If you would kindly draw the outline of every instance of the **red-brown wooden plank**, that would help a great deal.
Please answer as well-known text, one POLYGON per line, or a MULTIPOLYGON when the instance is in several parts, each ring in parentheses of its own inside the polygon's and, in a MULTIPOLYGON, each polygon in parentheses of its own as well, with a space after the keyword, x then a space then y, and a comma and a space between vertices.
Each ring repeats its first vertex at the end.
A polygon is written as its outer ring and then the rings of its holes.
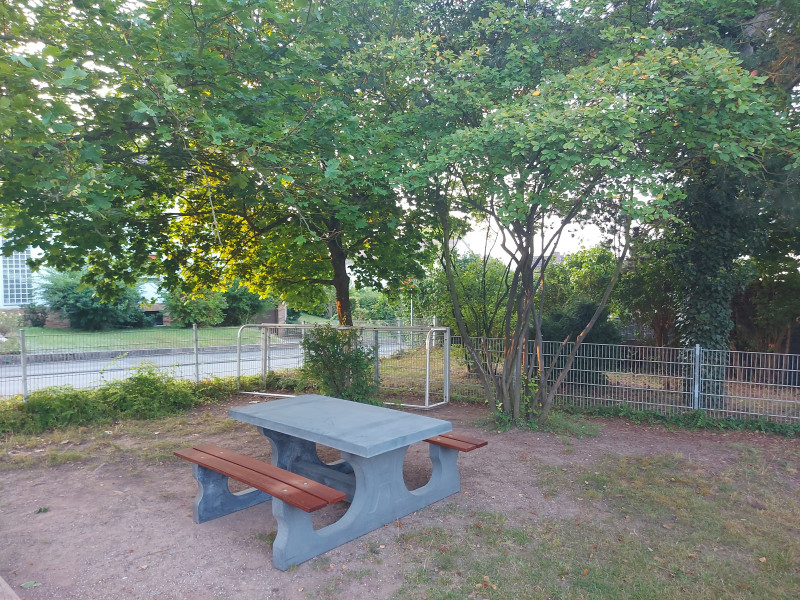
POLYGON ((307 512, 312 512, 326 506, 328 502, 267 475, 256 472, 208 453, 191 448, 177 451, 173 454, 177 456, 213 470, 234 479, 265 492, 307 512))
POLYGON ((213 444, 201 444, 193 446, 196 450, 210 454, 270 477, 313 495, 331 504, 341 501, 346 498, 346 494, 320 483, 254 458, 225 449, 213 444))
POLYGON ((475 448, 479 448, 488 445, 488 441, 472 437, 459 432, 451 432, 446 434, 443 434, 443 436, 451 439, 455 439, 469 444, 473 444, 475 448))
POLYGON ((424 441, 464 452, 468 452, 480 447, 486 446, 489 442, 461 434, 455 434, 451 432, 430 438, 424 441))

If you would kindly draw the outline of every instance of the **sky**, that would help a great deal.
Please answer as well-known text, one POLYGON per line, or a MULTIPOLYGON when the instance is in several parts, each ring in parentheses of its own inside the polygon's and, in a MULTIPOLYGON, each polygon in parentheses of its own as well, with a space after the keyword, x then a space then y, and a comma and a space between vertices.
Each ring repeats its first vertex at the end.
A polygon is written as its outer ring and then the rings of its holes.
MULTIPOLYGON (((555 251, 563 255, 572 254, 584 248, 590 248, 600 243, 603 238, 599 228, 589 225, 572 227, 563 234, 555 251)), ((468 249, 477 254, 482 255, 486 242, 486 231, 485 227, 469 233, 460 243, 459 247, 468 249)), ((499 241, 490 252, 491 255, 504 261, 507 256, 500 246, 499 241)))

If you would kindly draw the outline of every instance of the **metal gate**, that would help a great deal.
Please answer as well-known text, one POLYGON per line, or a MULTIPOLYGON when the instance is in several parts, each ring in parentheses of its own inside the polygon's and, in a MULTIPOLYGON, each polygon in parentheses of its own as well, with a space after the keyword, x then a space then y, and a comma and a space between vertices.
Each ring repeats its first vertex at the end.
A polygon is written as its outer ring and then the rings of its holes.
MULTIPOLYGON (((408 408, 428 409, 448 403, 450 396, 450 328, 421 326, 410 327, 372 326, 350 327, 358 332, 361 344, 372 349, 374 353, 374 377, 385 403, 408 408)), ((302 368, 304 357, 302 342, 304 337, 318 325, 261 323, 240 326, 237 338, 236 367, 237 384, 240 388, 241 376, 260 374, 263 388, 266 388, 267 375, 274 371, 302 368)), ((266 395, 265 391, 254 393, 266 395)))

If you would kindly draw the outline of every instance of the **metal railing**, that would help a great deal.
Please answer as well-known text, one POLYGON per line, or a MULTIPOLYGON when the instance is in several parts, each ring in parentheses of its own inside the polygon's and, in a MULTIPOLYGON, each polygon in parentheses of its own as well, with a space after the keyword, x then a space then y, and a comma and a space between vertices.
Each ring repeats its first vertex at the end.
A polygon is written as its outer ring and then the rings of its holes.
MULTIPOLYGON (((373 376, 382 393, 384 399, 404 407, 429 409, 449 402, 449 329, 443 327, 359 326, 351 328, 357 331, 362 345, 373 350, 374 357, 373 376)), ((274 371, 297 368, 303 365, 302 339, 317 325, 249 324, 239 327, 236 355, 236 381, 247 375, 260 375, 263 388, 266 389, 268 374, 274 371), (248 332, 255 333, 260 341, 258 346, 242 343, 242 337, 248 332)))
MULTIPOLYGON (((784 422, 800 422, 800 355, 710 350, 699 347, 687 348, 592 344, 583 343, 569 371, 557 392, 556 404, 584 407, 624 405, 637 410, 651 410, 665 415, 692 410, 704 410, 713 418, 762 418, 784 422)), ((451 395, 453 400, 485 399, 486 393, 461 344, 461 339, 454 337, 451 377, 451 395)), ((553 386, 574 346, 568 343, 562 348, 560 342, 544 342, 542 363, 546 373, 552 366, 547 382, 553 386)), ((486 368, 495 375, 501 374, 503 366, 503 340, 474 338, 473 342, 486 368)), ((535 364, 536 356, 532 343, 525 359, 535 364)))
MULTIPOLYGON (((800 422, 800 355, 623 345, 583 344, 555 399, 557 404, 581 407, 625 405, 635 409, 653 410, 665 414, 701 409, 718 418, 762 418, 785 422, 800 422)), ((215 377, 254 375, 299 367, 302 363, 301 335, 313 326, 271 325, 267 327, 136 330, 66 335, 62 332, 21 334, 18 348, 0 356, 0 397, 26 395, 44 387, 69 385, 76 388, 91 388, 128 377, 139 367, 155 368, 170 376, 197 381, 215 377)), ((488 396, 458 337, 450 338, 448 329, 434 327, 358 327, 363 344, 377 349, 374 373, 384 401, 425 408, 451 400, 493 402, 497 399, 488 396)), ((487 370, 495 375, 502 373, 503 339, 473 339, 487 370)), ((544 368, 553 367, 549 380, 553 384, 572 346, 546 341, 543 356, 544 368)), ((532 346, 524 360, 536 361, 532 346)))

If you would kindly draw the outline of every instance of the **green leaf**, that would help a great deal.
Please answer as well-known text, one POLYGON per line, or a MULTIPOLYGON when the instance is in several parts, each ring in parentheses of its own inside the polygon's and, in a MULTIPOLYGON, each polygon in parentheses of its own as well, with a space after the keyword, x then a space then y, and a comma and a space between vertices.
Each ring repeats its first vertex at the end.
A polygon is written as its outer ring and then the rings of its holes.
POLYGON ((41 586, 42 584, 39 582, 34 581, 30 581, 25 583, 24 583, 19 586, 23 589, 28 589, 41 586))

